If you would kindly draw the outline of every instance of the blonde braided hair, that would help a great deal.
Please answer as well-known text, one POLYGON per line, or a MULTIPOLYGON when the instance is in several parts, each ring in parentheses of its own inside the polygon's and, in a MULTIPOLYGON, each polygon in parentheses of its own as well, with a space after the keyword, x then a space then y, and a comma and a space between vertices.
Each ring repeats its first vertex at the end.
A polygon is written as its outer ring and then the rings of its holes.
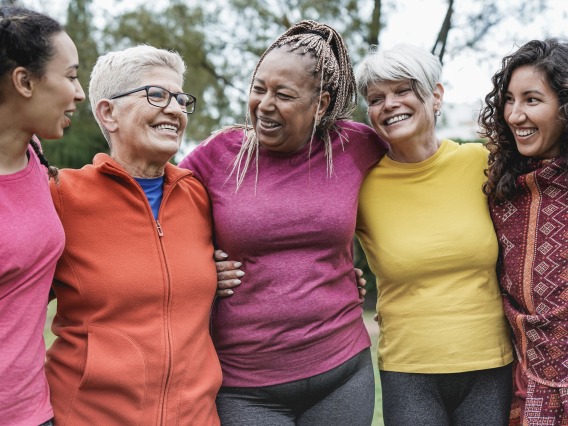
MULTIPOLYGON (((327 163, 327 174, 331 177, 333 170, 332 151, 330 133, 337 130, 336 120, 348 119, 357 103, 357 97, 356 84, 348 51, 339 33, 329 26, 312 20, 305 20, 295 24, 273 42, 260 58, 253 73, 249 90, 250 96, 259 66, 268 53, 278 48, 289 47, 288 51, 304 55, 310 53, 315 57, 316 65, 313 74, 320 75, 320 79, 317 114, 321 100, 321 94, 326 91, 330 93, 330 103, 326 111, 319 121, 314 116, 314 124, 310 141, 310 151, 314 135, 323 139, 325 146, 325 152, 327 163)), ((239 152, 234 161, 231 175, 235 172, 238 191, 254 157, 256 166, 255 189, 258 178, 258 166, 259 142, 252 127, 249 110, 247 109, 244 126, 236 126, 244 129, 244 138, 239 152)))

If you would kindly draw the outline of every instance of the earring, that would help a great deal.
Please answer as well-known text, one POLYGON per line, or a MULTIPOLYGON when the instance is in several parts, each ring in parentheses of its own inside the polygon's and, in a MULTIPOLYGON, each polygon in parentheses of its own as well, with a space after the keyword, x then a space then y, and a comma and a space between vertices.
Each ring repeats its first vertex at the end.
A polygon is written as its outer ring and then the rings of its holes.
POLYGON ((437 117, 441 116, 441 112, 440 110, 436 110, 435 112, 435 116, 437 117))

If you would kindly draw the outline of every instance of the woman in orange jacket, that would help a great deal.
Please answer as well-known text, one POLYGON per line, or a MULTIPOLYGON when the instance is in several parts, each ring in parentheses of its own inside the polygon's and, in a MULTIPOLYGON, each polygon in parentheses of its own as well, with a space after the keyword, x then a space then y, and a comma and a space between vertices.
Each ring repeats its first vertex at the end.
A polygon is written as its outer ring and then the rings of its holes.
POLYGON ((190 114, 194 111, 195 98, 182 90, 185 65, 177 53, 146 46, 140 46, 101 56, 92 71, 89 96, 93 112, 110 146, 110 155, 98 154, 92 164, 78 170, 60 170, 60 183, 51 182, 52 197, 66 233, 65 249, 56 269, 54 287, 58 305, 52 328, 57 337, 47 356, 47 373, 57 425, 219 425, 214 399, 221 382, 221 370, 209 333, 209 314, 216 288, 216 272, 213 260, 212 229, 209 200, 205 190, 189 171, 180 169, 168 163, 179 147, 190 114))

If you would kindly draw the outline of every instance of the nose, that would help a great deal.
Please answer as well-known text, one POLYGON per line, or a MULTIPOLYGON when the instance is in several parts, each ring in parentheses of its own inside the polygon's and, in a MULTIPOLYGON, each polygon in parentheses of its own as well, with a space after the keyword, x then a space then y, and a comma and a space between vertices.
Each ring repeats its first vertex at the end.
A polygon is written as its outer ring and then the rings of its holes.
POLYGON ((273 101, 273 96, 268 92, 265 93, 259 96, 259 98, 258 109, 262 111, 263 110, 268 110, 272 108, 274 106, 273 101))
POLYGON ((180 104, 175 100, 173 96, 170 96, 170 98, 168 104, 163 108, 164 112, 177 115, 185 115, 180 104))
POLYGON ((384 103, 385 109, 392 109, 400 105, 400 104, 397 98, 394 94, 387 94, 385 97, 384 103))
POLYGON ((78 102, 85 100, 86 96, 82 87, 78 79, 76 79, 75 97, 75 101, 78 102))
POLYGON ((517 102, 513 102, 511 106, 510 105, 510 110, 508 116, 506 117, 508 122, 512 124, 517 124, 521 123, 526 119, 526 115, 524 111, 521 104, 517 102))

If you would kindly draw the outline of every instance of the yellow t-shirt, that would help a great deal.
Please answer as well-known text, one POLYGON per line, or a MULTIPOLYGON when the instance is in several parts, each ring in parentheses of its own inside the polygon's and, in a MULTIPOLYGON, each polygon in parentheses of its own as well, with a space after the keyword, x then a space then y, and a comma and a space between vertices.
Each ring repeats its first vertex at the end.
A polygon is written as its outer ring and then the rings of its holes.
POLYGON ((508 327, 503 311, 495 270, 498 245, 482 186, 485 179, 484 170, 487 166, 487 150, 480 144, 460 144, 444 139, 436 154, 421 163, 398 163, 385 156, 366 178, 360 192, 357 234, 365 251, 370 267, 377 277, 379 325, 380 330, 378 349, 380 370, 419 373, 452 373, 500 367, 513 361, 508 327))

